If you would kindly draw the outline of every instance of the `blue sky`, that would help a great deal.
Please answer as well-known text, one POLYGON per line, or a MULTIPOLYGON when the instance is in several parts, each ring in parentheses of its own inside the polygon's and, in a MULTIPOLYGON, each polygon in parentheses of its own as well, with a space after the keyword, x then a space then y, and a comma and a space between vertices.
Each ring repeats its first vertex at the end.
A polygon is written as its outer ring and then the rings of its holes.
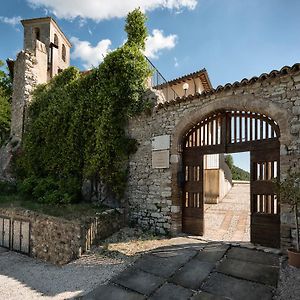
POLYGON ((83 69, 98 64, 106 53, 122 44, 126 38, 124 31, 124 16, 135 7, 139 6, 146 12, 148 19, 149 39, 147 45, 146 53, 164 76, 169 80, 200 69, 206 67, 214 88, 219 85, 268 72, 300 61, 300 20, 299 16, 300 8, 300 0, 118 0, 11 0, 1 2, 0 21, 0 59, 15 58, 17 52, 23 48, 23 32, 19 20, 29 18, 48 16, 53 16, 73 44, 71 64, 83 69))

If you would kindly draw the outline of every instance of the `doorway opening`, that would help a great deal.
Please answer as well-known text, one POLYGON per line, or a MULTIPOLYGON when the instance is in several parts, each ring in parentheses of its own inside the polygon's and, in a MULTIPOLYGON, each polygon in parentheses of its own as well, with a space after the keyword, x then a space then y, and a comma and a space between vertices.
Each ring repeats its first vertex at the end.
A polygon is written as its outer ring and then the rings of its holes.
POLYGON ((274 180, 279 180, 280 168, 280 131, 277 123, 266 115, 254 112, 244 111, 225 110, 213 113, 200 121, 192 127, 184 134, 182 148, 183 173, 181 177, 184 179, 182 190, 182 230, 186 233, 203 236, 204 232, 204 156, 210 154, 227 153, 250 152, 250 207, 251 211, 250 224, 250 243, 276 248, 280 248, 280 201, 275 192, 274 180))
POLYGON ((251 212, 250 207, 250 152, 241 152, 230 154, 218 154, 204 155, 204 231, 203 238, 207 240, 216 241, 243 242, 250 242, 250 216, 251 212))

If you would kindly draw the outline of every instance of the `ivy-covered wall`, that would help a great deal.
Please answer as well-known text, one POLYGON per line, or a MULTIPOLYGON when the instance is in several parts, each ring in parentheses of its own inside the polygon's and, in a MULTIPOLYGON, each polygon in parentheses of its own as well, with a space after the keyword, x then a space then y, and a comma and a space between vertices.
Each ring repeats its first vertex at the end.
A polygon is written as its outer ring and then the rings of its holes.
POLYGON ((32 102, 28 110, 28 119, 26 123, 22 147, 15 162, 15 171, 22 183, 21 188, 22 192, 34 198, 38 201, 46 203, 65 204, 80 200, 82 183, 87 179, 96 179, 104 183, 117 200, 122 198, 126 189, 128 158, 135 151, 136 145, 135 141, 126 135, 125 129, 129 118, 141 112, 147 104, 143 100, 143 96, 146 86, 146 81, 150 74, 148 64, 142 52, 145 46, 145 39, 148 33, 145 24, 146 16, 137 9, 128 14, 125 29, 128 35, 128 40, 123 46, 108 54, 98 68, 93 69, 90 73, 83 75, 74 67, 69 68, 51 80, 49 84, 41 85, 34 91, 32 102))

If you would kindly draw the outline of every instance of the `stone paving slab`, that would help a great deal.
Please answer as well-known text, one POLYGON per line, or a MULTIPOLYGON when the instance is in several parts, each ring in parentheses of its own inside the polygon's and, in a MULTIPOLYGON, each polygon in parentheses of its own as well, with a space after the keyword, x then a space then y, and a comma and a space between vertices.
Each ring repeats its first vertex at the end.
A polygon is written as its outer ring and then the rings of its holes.
POLYGON ((177 270, 189 260, 198 253, 195 251, 186 250, 184 251, 163 251, 150 254, 147 254, 142 257, 135 263, 135 267, 136 267, 146 272, 159 276, 166 278, 172 276, 175 272, 177 270))
POLYGON ((148 299, 155 300, 185 300, 190 299, 193 293, 193 291, 171 283, 166 283, 155 292, 152 297, 148 299))
POLYGON ((161 285, 164 283, 165 279, 132 267, 124 271, 118 276, 111 281, 122 286, 130 289, 137 292, 148 296, 149 295, 153 292, 161 285))
POLYGON ((263 251, 252 250, 244 248, 241 248, 233 247, 228 251, 227 256, 229 258, 256 263, 264 264, 269 265, 275 266, 279 266, 279 256, 274 254, 268 253, 263 252, 263 251))
POLYGON ((0 247, 0 254, 3 253, 10 251, 7 249, 8 248, 0 247))
POLYGON ((272 290, 271 288, 261 284, 247 281, 245 280, 239 279, 219 273, 215 272, 207 280, 202 287, 203 290, 210 293, 236 300, 256 300, 260 299, 265 300, 272 300, 272 290))
POLYGON ((202 291, 202 292, 196 294, 189 300, 230 300, 230 298, 223 297, 212 294, 205 292, 202 291))
POLYGON ((272 299, 274 288, 277 284, 279 267, 278 266, 278 259, 276 255, 254 250, 245 249, 218 243, 213 243, 199 248, 198 246, 189 248, 187 245, 182 247, 170 247, 157 249, 146 254, 136 261, 134 265, 117 276, 106 286, 100 286, 91 293, 84 297, 84 299, 102 299, 107 300, 114 299, 137 300, 141 299, 162 300, 186 300, 217 300, 232 299, 243 300, 272 299), (265 262, 264 264, 257 262, 265 262))
POLYGON ((199 260, 204 262, 208 262, 215 263, 221 259, 225 254, 229 247, 228 245, 220 244, 211 244, 213 245, 209 245, 206 247, 201 251, 200 251, 196 257, 199 260))
POLYGON ((276 287, 277 285, 279 273, 279 268, 274 266, 259 264, 251 262, 242 261, 234 259, 227 258, 222 261, 220 265, 217 267, 217 271, 225 274, 240 278, 257 282, 264 284, 270 285, 276 287))
POLYGON ((139 294, 131 291, 126 290, 120 287, 113 285, 109 284, 111 285, 102 285, 98 287, 90 293, 88 295, 80 297, 79 299, 88 300, 101 300, 99 299, 108 300, 115 300, 119 299, 126 300, 141 300, 146 299, 145 296, 139 294))
POLYGON ((209 274, 213 268, 214 268, 215 264, 207 262, 202 262, 196 259, 192 259, 192 260, 188 262, 185 266, 176 273, 175 274, 171 280, 172 282, 187 288, 193 289, 195 290, 200 288, 202 282, 209 274))
POLYGON ((184 239, 187 243, 183 243, 178 245, 173 245, 165 246, 158 248, 154 249, 150 251, 152 254, 156 253, 160 254, 159 253, 171 252, 178 253, 184 253, 187 251, 199 251, 206 247, 207 247, 207 242, 205 241, 194 242, 195 240, 188 238, 184 239), (188 243, 189 241, 192 241, 192 243, 188 243))

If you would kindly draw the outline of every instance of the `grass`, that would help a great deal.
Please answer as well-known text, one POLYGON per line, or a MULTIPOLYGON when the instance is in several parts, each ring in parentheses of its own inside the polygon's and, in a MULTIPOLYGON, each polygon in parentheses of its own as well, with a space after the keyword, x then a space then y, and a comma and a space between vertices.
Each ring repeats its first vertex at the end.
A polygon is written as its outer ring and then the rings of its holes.
POLYGON ((104 206, 97 206, 90 203, 84 202, 73 204, 61 206, 43 204, 28 200, 24 200, 18 193, 4 193, 0 192, 0 208, 21 208, 37 212, 56 217, 61 217, 68 220, 72 220, 84 217, 91 217, 105 210, 107 208, 104 206))

